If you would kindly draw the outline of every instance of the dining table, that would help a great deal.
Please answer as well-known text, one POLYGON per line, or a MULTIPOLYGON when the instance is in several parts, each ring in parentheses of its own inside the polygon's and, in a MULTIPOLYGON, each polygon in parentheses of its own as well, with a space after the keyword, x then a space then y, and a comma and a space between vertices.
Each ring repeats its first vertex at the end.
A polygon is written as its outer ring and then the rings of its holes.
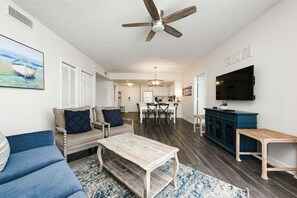
MULTIPOLYGON (((140 115, 140 122, 142 125, 142 121, 145 116, 145 112, 147 111, 147 103, 139 103, 140 115)), ((175 108, 174 103, 167 103, 169 104, 168 111, 168 112, 172 112, 173 114, 173 122, 175 125, 176 121, 176 112, 175 108)), ((157 112, 159 107, 160 106, 157 106, 157 112)), ((170 118, 171 120, 171 117, 170 118)))

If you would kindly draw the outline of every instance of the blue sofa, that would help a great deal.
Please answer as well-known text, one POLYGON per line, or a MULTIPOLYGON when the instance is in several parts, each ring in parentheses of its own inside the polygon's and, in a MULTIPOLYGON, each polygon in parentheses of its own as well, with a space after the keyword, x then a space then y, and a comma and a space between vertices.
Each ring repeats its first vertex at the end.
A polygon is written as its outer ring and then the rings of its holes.
POLYGON ((41 131, 32 133, 10 136, 7 137, 10 146, 11 152, 10 156, 5 168, 0 175, 0 197, 10 198, 11 197, 15 198, 19 197, 36 198, 40 197, 57 198, 62 198, 66 197, 75 198, 84 198, 86 195, 80 183, 58 149, 54 144, 54 137, 52 131, 41 131))

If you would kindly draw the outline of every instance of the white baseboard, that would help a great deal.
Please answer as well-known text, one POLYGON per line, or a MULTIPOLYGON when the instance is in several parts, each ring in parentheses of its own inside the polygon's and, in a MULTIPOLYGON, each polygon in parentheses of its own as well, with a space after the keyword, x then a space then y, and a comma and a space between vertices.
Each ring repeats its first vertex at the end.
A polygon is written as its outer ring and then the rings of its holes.
MULTIPOLYGON (((288 168, 289 167, 293 167, 280 161, 274 158, 268 156, 268 157, 267 161, 268 159, 268 164, 270 164, 270 163, 275 165, 279 167, 284 167, 288 168)), ((295 175, 295 171, 285 171, 288 172, 290 174, 295 175)))
MULTIPOLYGON (((274 158, 268 156, 268 164, 270 163, 275 165, 279 167, 293 167, 280 161, 274 158)), ((187 119, 189 118, 182 117, 183 120, 184 118, 184 120, 189 122, 189 123, 193 124, 193 120, 187 119)), ((290 174, 295 175, 295 171, 285 171, 288 172, 290 174)))
POLYGON ((183 117, 180 117, 183 119, 192 124, 193 124, 193 120, 183 117))

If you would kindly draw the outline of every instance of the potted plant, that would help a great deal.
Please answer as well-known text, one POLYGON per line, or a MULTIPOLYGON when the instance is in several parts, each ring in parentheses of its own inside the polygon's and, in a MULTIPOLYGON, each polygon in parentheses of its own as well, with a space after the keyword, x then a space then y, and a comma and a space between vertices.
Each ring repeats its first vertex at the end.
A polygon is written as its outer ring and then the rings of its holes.
POLYGON ((220 109, 223 110, 229 109, 228 108, 228 103, 225 101, 224 100, 220 106, 220 109))

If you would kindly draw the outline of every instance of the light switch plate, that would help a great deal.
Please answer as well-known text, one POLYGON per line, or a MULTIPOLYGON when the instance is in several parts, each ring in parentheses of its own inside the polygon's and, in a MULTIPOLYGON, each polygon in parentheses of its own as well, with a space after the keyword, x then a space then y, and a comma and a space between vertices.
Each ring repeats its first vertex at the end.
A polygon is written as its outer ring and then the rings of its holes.
POLYGON ((247 46, 243 48, 242 47, 241 54, 242 59, 244 59, 248 58, 252 56, 252 49, 250 44, 249 46, 247 46))
POLYGON ((235 52, 232 56, 232 62, 235 63, 239 62, 241 60, 241 56, 239 51, 235 52))

